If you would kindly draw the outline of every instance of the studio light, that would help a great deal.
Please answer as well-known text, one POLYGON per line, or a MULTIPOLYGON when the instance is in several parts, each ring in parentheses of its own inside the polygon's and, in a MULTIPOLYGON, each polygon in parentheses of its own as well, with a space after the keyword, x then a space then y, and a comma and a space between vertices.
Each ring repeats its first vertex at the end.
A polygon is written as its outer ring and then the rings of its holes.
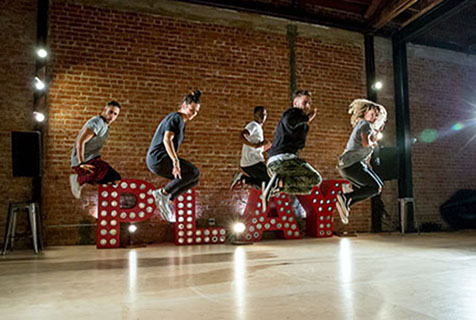
POLYGON ((376 81, 373 85, 373 87, 372 85, 373 89, 378 90, 382 89, 383 85, 384 84, 380 81, 376 81))
POLYGON ((234 223, 232 228, 234 233, 238 234, 243 232, 243 230, 244 232, 246 227, 244 223, 240 222, 235 222, 237 223, 234 223))
POLYGON ((138 229, 136 225, 132 224, 130 225, 129 225, 128 229, 130 233, 135 233, 137 230, 138 229))
POLYGON ((46 85, 45 84, 42 80, 37 77, 35 77, 34 81, 34 85, 37 90, 41 90, 45 89, 46 85))
POLYGON ((39 122, 43 122, 45 119, 45 115, 43 113, 39 112, 35 112, 37 111, 33 112, 33 116, 36 121, 39 122))
POLYGON ((42 48, 38 49, 36 53, 37 53, 38 57, 42 58, 46 58, 48 55, 48 54, 47 50, 46 50, 42 48))

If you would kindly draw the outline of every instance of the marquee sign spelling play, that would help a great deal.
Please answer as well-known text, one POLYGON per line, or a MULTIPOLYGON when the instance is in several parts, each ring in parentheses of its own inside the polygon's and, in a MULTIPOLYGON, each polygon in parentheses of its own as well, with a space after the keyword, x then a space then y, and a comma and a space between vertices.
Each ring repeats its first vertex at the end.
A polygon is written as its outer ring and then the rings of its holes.
MULTIPOLYGON (((143 180, 126 179, 121 181, 118 185, 100 185, 98 191, 97 248, 118 248, 120 245, 120 223, 125 223, 140 222, 149 219, 156 209, 155 199, 152 194, 154 186, 143 180), (126 209, 120 207, 120 199, 121 193, 126 193, 135 196, 137 200, 134 207, 126 209)), ((175 199, 175 214, 176 218, 175 229, 175 244, 180 245, 203 244, 215 244, 224 243, 226 239, 226 229, 221 227, 197 228, 196 223, 195 189, 192 189, 175 199)))
POLYGON ((120 231, 120 222, 139 222, 149 219, 156 208, 155 200, 152 192, 155 188, 149 183, 142 180, 126 179, 115 185, 100 185, 98 191, 98 209, 97 232, 97 248, 118 248, 120 245, 119 241, 120 231), (134 207, 126 209, 120 207, 120 197, 121 193, 126 193, 134 195, 137 201, 134 207))
POLYGON ((178 245, 207 244, 212 244, 225 243, 226 239, 226 229, 221 227, 196 228, 196 197, 195 189, 193 188, 175 199, 175 214, 176 218, 175 229, 175 244, 178 245))
MULTIPOLYGON (((291 203, 287 194, 281 193, 276 196, 271 198, 264 211, 261 202, 261 191, 252 188, 243 216, 246 227, 242 240, 255 242, 260 241, 264 231, 280 231, 285 239, 300 239, 301 235, 297 225, 291 203)), ((331 237, 333 226, 332 217, 337 200, 336 195, 342 191, 342 184, 349 183, 345 180, 327 180, 322 182, 320 187, 314 187, 311 194, 297 197, 306 212, 306 225, 307 235, 311 237, 331 237)))
MULTIPOLYGON (((128 223, 144 221, 150 218, 156 209, 155 199, 152 194, 154 186, 144 180, 124 179, 117 185, 99 185, 98 195, 97 248, 119 248, 120 223, 128 223), (134 207, 126 209, 120 207, 120 199, 121 193, 133 194, 137 200, 134 207)), ((243 237, 247 241, 260 241, 264 231, 281 231, 285 239, 300 239, 301 235, 297 225, 291 203, 287 194, 282 193, 272 198, 264 212, 261 201, 261 191, 252 188, 243 216, 246 227, 243 237)), ((327 237, 332 236, 332 218, 338 193, 342 192, 342 184, 349 183, 345 180, 327 180, 322 182, 321 187, 315 187, 310 195, 296 196, 306 211, 307 215, 306 223, 307 235, 311 237, 327 237)), ((196 228, 196 194, 194 188, 175 199, 175 245, 212 244, 224 243, 226 239, 226 229, 221 227, 196 228)))
POLYGON ((301 204, 307 212, 306 223, 306 232, 308 237, 328 237, 332 236, 333 230, 333 221, 332 217, 335 210, 337 199, 337 195, 343 192, 342 190, 343 184, 348 184, 348 180, 324 180, 319 187, 314 187, 310 195, 301 196, 297 196, 301 204))

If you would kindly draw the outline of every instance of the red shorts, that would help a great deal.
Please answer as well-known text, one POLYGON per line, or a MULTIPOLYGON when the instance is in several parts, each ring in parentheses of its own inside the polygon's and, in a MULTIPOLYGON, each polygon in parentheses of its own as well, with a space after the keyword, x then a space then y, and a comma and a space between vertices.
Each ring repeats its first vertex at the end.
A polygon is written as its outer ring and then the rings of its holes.
POLYGON ((78 175, 78 181, 80 185, 87 183, 92 184, 96 184, 104 178, 109 170, 112 169, 108 163, 102 160, 98 157, 87 162, 84 164, 94 165, 93 173, 83 169, 78 166, 72 168, 78 175))

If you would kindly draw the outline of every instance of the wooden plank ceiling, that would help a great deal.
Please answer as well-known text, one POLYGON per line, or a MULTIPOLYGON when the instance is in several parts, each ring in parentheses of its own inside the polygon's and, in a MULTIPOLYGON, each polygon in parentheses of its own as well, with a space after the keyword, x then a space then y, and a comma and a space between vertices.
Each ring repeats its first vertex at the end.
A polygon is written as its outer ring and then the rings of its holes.
POLYGON ((463 52, 470 54, 476 54, 476 0, 410 0, 175 0, 179 1, 260 14, 333 27, 360 32, 365 34, 389 37, 429 11, 439 5, 446 6, 451 6, 451 1, 456 6, 464 1, 464 9, 449 18, 439 22, 438 24, 412 40, 411 42, 463 52))
POLYGON ((403 27, 444 0, 280 0, 274 1, 266 0, 182 0, 188 2, 208 5, 225 8, 265 14, 325 25, 362 32, 368 34, 379 34, 387 36, 403 27))

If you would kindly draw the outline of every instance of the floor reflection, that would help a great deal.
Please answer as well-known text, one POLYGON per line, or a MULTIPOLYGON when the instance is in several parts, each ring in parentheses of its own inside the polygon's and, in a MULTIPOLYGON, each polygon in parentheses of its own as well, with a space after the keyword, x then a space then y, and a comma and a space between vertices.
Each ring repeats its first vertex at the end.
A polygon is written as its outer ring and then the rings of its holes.
POLYGON ((340 284, 342 299, 342 305, 348 310, 354 310, 354 291, 352 279, 353 271, 353 266, 352 245, 350 240, 346 238, 341 238, 339 244, 338 260, 339 268, 339 274, 340 284))
POLYGON ((237 317, 239 319, 246 319, 246 302, 245 298, 246 292, 246 269, 247 265, 246 254, 244 247, 237 247, 234 252, 234 279, 233 283, 235 298, 234 300, 235 302, 237 317))

